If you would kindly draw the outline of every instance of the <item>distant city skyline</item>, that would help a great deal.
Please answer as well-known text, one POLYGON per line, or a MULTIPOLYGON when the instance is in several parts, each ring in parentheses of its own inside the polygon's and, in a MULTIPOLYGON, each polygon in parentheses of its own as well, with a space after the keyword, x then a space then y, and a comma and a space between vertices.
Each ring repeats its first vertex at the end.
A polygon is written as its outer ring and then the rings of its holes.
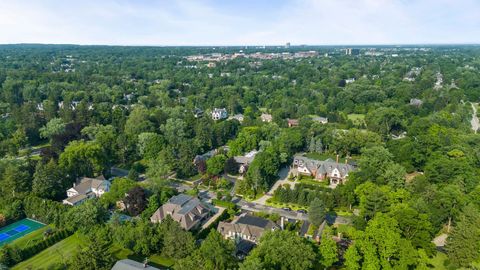
POLYGON ((231 1, 227 0, 152 0, 104 0, 100 1, 88 0, 83 1, 55 0, 36 1, 32 0, 0 1, 0 44, 33 43, 99 45, 210 46, 246 45, 250 46, 273 45, 284 45, 288 42, 292 45, 389 45, 428 44, 480 44, 480 1, 474 0, 260 0, 231 1))

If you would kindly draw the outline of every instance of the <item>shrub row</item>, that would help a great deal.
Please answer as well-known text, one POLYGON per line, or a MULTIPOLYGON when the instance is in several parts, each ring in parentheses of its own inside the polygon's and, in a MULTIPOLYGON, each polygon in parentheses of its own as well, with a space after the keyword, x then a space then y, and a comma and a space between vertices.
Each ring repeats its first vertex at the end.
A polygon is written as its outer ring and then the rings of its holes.
POLYGON ((58 230, 46 238, 40 241, 34 243, 24 248, 18 248, 20 247, 6 245, 0 249, 0 264, 3 264, 7 266, 12 266, 20 262, 28 259, 32 257, 47 248, 68 237, 71 233, 66 230, 58 230))

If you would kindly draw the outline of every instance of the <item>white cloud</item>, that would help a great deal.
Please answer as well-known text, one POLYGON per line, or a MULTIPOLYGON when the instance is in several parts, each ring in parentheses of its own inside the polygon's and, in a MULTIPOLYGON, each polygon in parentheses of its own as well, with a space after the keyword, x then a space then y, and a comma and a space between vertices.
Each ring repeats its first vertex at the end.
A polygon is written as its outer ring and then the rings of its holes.
POLYGON ((159 0, 153 1, 135 0, 92 0, 76 1, 46 0, 42 1, 26 0, 0 0, 0 43, 53 43, 174 45, 283 44, 289 40, 293 44, 387 44, 410 43, 478 43, 480 35, 480 1, 474 0, 279 0, 263 0, 259 5, 241 1, 199 0, 159 0))

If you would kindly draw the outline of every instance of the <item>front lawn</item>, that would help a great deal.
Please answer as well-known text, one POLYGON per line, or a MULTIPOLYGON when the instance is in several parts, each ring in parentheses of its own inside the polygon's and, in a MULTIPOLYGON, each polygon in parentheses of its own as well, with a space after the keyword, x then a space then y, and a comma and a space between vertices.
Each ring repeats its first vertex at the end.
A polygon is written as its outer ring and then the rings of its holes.
POLYGON ((330 181, 326 180, 320 181, 321 180, 316 180, 312 178, 302 178, 296 181, 303 184, 306 184, 310 185, 319 186, 328 187, 328 182, 330 181))
POLYGON ((308 206, 303 206, 296 204, 286 203, 282 203, 274 201, 273 198, 271 198, 266 201, 266 205, 269 206, 277 208, 282 208, 286 207, 290 208, 294 211, 301 210, 299 209, 308 210, 308 206))
POLYGON ((27 260, 20 263, 11 268, 12 270, 19 269, 17 270, 26 269, 47 269, 55 264, 64 263, 73 257, 76 252, 80 249, 80 245, 84 243, 83 235, 75 234, 67 238, 44 250, 36 255, 27 260))
MULTIPOLYGON (((77 233, 44 250, 31 258, 12 267, 11 270, 32 269, 47 269, 57 264, 62 264, 68 262, 74 255, 74 254, 80 250, 81 245, 85 243, 83 236, 77 233)), ((119 260, 128 258, 139 262, 143 262, 145 258, 134 254, 131 250, 125 249, 116 245, 113 245, 110 250, 116 259, 119 260)), ((173 266, 174 260, 156 254, 149 257, 149 264, 156 267, 164 268, 173 266)))

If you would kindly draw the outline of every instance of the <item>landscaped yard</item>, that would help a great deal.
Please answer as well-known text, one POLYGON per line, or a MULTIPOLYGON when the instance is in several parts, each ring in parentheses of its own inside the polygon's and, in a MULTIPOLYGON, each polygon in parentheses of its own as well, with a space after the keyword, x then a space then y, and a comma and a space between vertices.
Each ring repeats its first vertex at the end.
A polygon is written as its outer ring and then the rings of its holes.
POLYGON ((281 203, 273 201, 273 199, 269 199, 266 201, 266 205, 278 208, 288 207, 295 211, 298 210, 302 209, 306 210, 309 208, 307 207, 301 206, 297 204, 281 203))
POLYGON ((347 118, 352 121, 354 125, 356 125, 360 126, 365 124, 365 115, 363 114, 348 114, 347 118))
POLYGON ((31 268, 34 269, 46 269, 51 266, 58 263, 63 263, 69 260, 80 248, 80 246, 84 241, 82 235, 75 234, 67 238, 44 250, 33 257, 25 261, 18 264, 11 268, 13 270, 18 269, 18 270, 31 268))
MULTIPOLYGON (((75 234, 44 250, 33 257, 10 268, 14 270, 28 269, 28 267, 32 267, 32 269, 47 269, 53 265, 66 262, 73 257, 74 254, 80 250, 80 247, 85 241, 82 235, 75 234)), ((113 245, 111 250, 117 260, 128 258, 139 262, 143 262, 145 258, 134 254, 131 250, 126 249, 113 245)), ((160 256, 156 254, 149 257, 149 264, 158 267, 170 267, 174 264, 174 260, 160 256)))
POLYGON ((296 181, 299 183, 313 185, 317 186, 321 186, 328 187, 329 182, 328 180, 324 180, 322 181, 316 180, 312 178, 303 178, 296 181))

